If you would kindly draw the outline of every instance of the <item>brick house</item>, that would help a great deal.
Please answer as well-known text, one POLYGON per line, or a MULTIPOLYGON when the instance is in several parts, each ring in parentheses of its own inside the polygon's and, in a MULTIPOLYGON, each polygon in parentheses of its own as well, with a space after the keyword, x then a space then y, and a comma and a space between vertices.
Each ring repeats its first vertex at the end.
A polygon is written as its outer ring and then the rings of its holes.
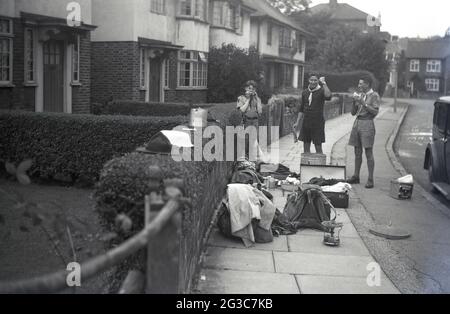
POLYGON ((305 59, 305 42, 303 35, 307 33, 294 22, 269 5, 266 1, 234 0, 130 0, 125 7, 122 0, 94 0, 93 5, 93 23, 99 26, 92 35, 92 102, 103 102, 113 99, 159 102, 181 102, 204 103, 207 97, 208 53, 211 47, 232 43, 247 50, 253 44, 266 60, 267 68, 266 76, 272 87, 299 87, 299 82, 303 82, 303 66, 305 59))
POLYGON ((255 46, 265 61, 265 78, 266 82, 273 90, 278 91, 285 89, 302 89, 304 80, 305 53, 306 47, 306 38, 311 34, 301 28, 299 24, 289 17, 284 15, 277 9, 271 6, 267 1, 251 0, 244 0, 244 4, 256 10, 251 14, 250 33, 250 45, 255 46))
POLYGON ((428 98, 436 98, 441 96, 450 94, 450 37, 433 40, 410 40, 406 51, 407 65, 407 70, 406 77, 411 97, 428 98))
POLYGON ((380 32, 381 24, 381 16, 375 17, 352 6, 346 3, 339 3, 338 0, 330 0, 329 3, 325 3, 319 4, 310 8, 311 13, 315 14, 321 12, 325 12, 331 15, 332 20, 343 24, 349 26, 359 29, 364 33, 380 32))
POLYGON ((210 0, 130 0, 125 6, 123 0, 94 0, 93 5, 93 21, 99 25, 92 37, 92 102, 103 102, 113 99, 123 99, 139 101, 164 102, 183 102, 188 101, 201 103, 206 101, 210 19, 210 0))
POLYGON ((81 0, 76 3, 80 6, 76 8, 67 7, 71 1, 65 0, 1 0, 0 8, 0 109, 20 109, 41 112, 89 113, 91 92, 90 71, 91 60, 90 49, 90 34, 95 28, 91 23, 91 0, 81 0), (80 8, 81 21, 72 24, 68 24, 68 14, 80 8))

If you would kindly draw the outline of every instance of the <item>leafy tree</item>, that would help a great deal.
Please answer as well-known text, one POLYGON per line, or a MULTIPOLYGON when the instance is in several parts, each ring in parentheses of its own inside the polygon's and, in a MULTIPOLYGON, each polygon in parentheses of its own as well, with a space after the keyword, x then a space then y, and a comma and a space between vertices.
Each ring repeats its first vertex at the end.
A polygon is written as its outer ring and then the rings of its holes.
POLYGON ((243 93, 242 89, 245 82, 249 80, 253 80, 260 84, 258 93, 262 96, 266 94, 263 82, 260 81, 261 75, 264 71, 264 65, 256 48, 252 47, 248 50, 239 48, 232 44, 224 45, 221 47, 215 47, 211 48, 209 55, 208 84, 208 102, 216 103, 236 101, 237 97, 243 93))
POLYGON ((366 70, 374 74, 379 81, 380 85, 379 88, 379 92, 382 93, 386 86, 388 79, 389 63, 385 57, 386 44, 383 42, 378 34, 372 33, 374 34, 363 34, 357 37, 353 45, 353 48, 350 53, 349 63, 353 69, 366 70))
POLYGON ((270 4, 276 8, 277 8, 282 12, 288 15, 289 15, 296 12, 303 11, 308 9, 311 2, 310 0, 267 0, 270 4))

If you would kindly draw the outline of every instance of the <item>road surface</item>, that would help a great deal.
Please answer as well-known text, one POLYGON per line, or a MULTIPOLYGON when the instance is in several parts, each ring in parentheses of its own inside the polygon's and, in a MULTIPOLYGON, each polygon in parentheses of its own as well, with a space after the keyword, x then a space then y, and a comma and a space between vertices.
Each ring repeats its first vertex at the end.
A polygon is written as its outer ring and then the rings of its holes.
MULTIPOLYGON (((400 160, 406 170, 414 176, 416 183, 421 185, 428 192, 432 193, 432 189, 428 177, 428 172, 423 168, 424 164, 425 150, 432 137, 432 128, 434 104, 434 100, 426 100, 407 99, 401 101, 410 104, 410 108, 399 134, 399 136, 395 145, 395 149, 400 158, 400 160)), ((450 202, 445 199, 441 194, 434 194, 432 195, 448 208, 450 214, 450 202)))

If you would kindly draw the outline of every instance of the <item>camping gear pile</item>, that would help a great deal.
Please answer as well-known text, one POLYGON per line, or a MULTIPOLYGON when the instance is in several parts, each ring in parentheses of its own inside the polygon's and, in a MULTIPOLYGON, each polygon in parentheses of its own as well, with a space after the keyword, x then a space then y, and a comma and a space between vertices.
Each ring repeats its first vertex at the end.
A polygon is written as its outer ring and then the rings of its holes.
MULTIPOLYGON (((225 236, 230 238, 241 239, 247 248, 257 243, 265 243, 272 242, 274 236, 295 234, 299 229, 310 228, 325 232, 330 232, 329 225, 336 220, 337 215, 333 205, 322 190, 321 186, 314 184, 300 184, 300 175, 290 172, 288 168, 282 165, 255 164, 246 160, 236 163, 231 181, 227 189, 227 196, 223 201, 218 217, 218 226, 221 233, 225 236), (273 203, 273 197, 267 188, 273 185, 274 181, 276 186, 292 185, 292 191, 287 198, 287 203, 281 212, 273 203), (333 211, 334 219, 330 218, 333 211), (324 222, 330 222, 327 224, 323 225, 324 222)), ((334 189, 342 189, 347 187, 336 181, 332 186, 338 184, 334 189)))

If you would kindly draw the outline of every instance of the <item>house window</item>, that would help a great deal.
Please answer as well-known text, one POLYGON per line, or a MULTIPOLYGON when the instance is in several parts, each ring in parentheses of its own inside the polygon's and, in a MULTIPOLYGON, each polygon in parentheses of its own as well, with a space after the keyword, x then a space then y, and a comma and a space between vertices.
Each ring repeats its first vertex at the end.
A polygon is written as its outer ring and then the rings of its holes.
POLYGON ((223 26, 225 25, 224 12, 225 6, 225 2, 223 1, 216 1, 214 2, 213 15, 213 24, 217 26, 223 26))
POLYGON ((439 60, 428 60, 427 63, 427 72, 432 73, 440 73, 441 71, 441 61, 439 60))
POLYGON ((178 69, 179 67, 178 76, 179 76, 178 85, 180 87, 205 88, 207 87, 207 77, 208 71, 207 58, 207 54, 205 53, 193 51, 179 51, 179 56, 178 69))
POLYGON ((285 64, 282 65, 283 75, 283 86, 286 87, 292 87, 293 83, 293 79, 294 67, 293 65, 285 64))
POLYGON ((165 14, 165 0, 151 0, 151 11, 155 13, 161 14, 165 14))
POLYGON ((73 52, 72 67, 73 71, 72 80, 73 83, 79 83, 80 81, 80 36, 77 36, 76 42, 73 46, 73 52))
POLYGON ((0 18, 0 85, 10 84, 12 83, 13 65, 13 33, 12 20, 10 19, 0 18))
POLYGON ((180 0, 179 3, 180 7, 179 11, 180 15, 184 16, 195 17, 200 19, 206 21, 207 4, 207 0, 180 0))
POLYGON ((296 36, 296 46, 298 53, 302 53, 303 51, 303 36, 299 33, 297 31, 296 36))
POLYGON ((420 60, 418 60, 414 59, 410 61, 410 72, 419 72, 420 68, 420 60))
POLYGON ((267 45, 270 46, 272 45, 273 30, 273 26, 269 21, 268 25, 267 36, 267 45))
POLYGON ((146 62, 145 49, 141 48, 140 51, 140 88, 142 89, 146 89, 146 62))
POLYGON ((280 47, 291 48, 292 48, 292 39, 291 30, 285 28, 281 28, 280 31, 280 47))
POLYGON ((439 92, 440 87, 440 83, 439 79, 426 79, 425 82, 426 90, 432 92, 439 92))
POLYGON ((24 53, 25 61, 25 83, 35 83, 36 80, 35 75, 35 41, 34 30, 29 28, 25 29, 25 49, 24 53))
POLYGON ((244 13, 241 11, 239 15, 239 30, 240 34, 243 34, 244 32, 244 13))
POLYGON ((170 64, 170 60, 168 59, 165 60, 164 69, 164 86, 165 88, 169 88, 169 82, 170 64))

